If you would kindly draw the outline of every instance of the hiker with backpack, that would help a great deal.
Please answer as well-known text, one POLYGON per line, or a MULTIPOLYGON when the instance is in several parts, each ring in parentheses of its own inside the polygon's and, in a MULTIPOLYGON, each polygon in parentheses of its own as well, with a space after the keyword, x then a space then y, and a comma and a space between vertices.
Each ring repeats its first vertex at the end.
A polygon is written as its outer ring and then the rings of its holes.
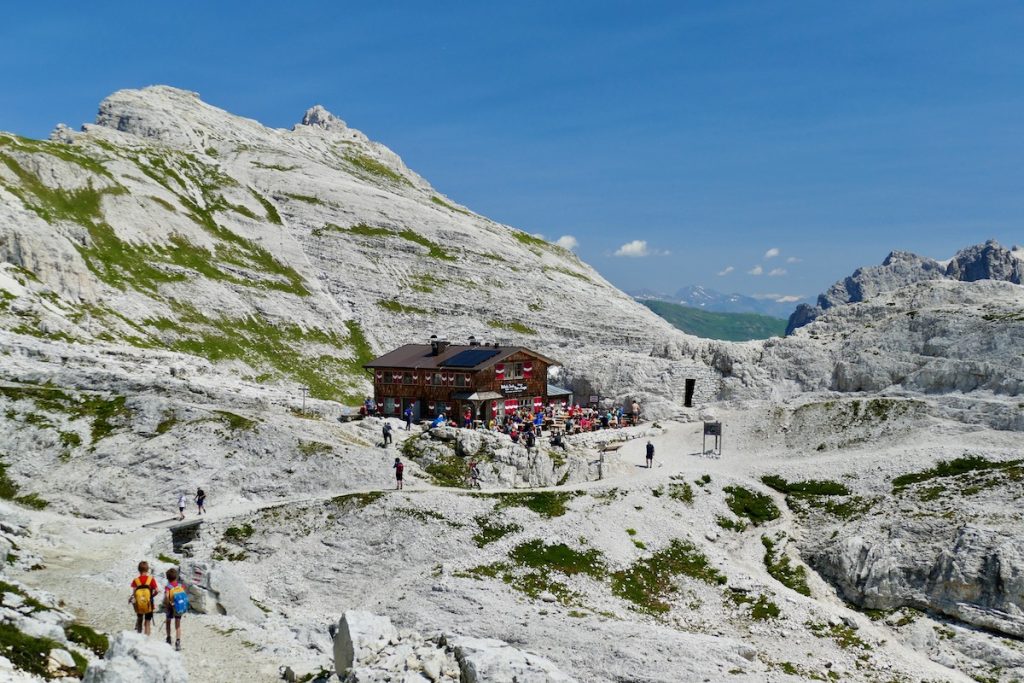
POLYGON ((149 564, 145 561, 141 561, 138 566, 139 576, 132 580, 131 585, 132 592, 128 602, 134 607, 136 615, 135 631, 149 636, 151 632, 152 621, 155 610, 155 596, 159 590, 157 582, 149 573, 149 564))
POLYGON ((198 514, 205 514, 205 499, 206 495, 202 488, 198 488, 195 498, 195 502, 197 506, 198 510, 198 514))
POLYGON ((652 442, 648 440, 646 446, 646 465, 648 469, 652 468, 653 459, 654 459, 655 448, 652 442))
POLYGON ((403 483, 404 465, 401 461, 400 458, 396 457, 393 466, 395 470, 396 484, 396 490, 399 490, 403 489, 403 483))
POLYGON ((382 429, 383 437, 383 445, 386 449, 386 447, 393 442, 392 435, 392 428, 389 422, 385 422, 382 429))
POLYGON ((184 492, 180 492, 177 503, 179 511, 179 520, 184 520, 185 516, 184 512, 186 505, 186 497, 184 492))
POLYGON ((412 406, 407 406, 403 414, 405 421, 405 430, 410 432, 413 416, 412 406))
POLYGON ((189 610, 188 594, 184 586, 178 580, 178 570, 173 567, 166 571, 167 583, 164 590, 164 606, 166 618, 166 644, 171 645, 171 622, 173 618, 175 630, 175 639, 174 646, 177 651, 181 651, 181 619, 189 610))

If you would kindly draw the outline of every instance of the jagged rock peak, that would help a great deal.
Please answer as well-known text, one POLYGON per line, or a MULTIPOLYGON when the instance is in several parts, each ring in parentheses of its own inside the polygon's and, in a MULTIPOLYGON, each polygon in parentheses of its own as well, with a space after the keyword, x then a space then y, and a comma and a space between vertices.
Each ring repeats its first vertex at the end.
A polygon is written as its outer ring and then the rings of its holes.
POLYGON ((266 138, 271 130, 256 121, 235 115, 202 101, 198 93, 167 86, 157 85, 138 89, 126 89, 115 92, 101 102, 95 124, 100 127, 113 129, 142 138, 181 147, 202 149, 212 138, 252 143, 266 138))
POLYGON ((983 279, 1005 280, 1017 284, 1024 284, 1024 263, 1015 252, 1007 249, 994 240, 988 240, 984 244, 972 246, 959 251, 949 263, 946 273, 947 277, 963 281, 975 281, 983 279))
POLYGON ((986 279, 1007 281, 1016 284, 1024 284, 1024 263, 1020 253, 1004 248, 994 239, 960 250, 947 264, 909 252, 892 250, 880 266, 858 268, 852 275, 836 282, 824 293, 819 295, 816 306, 801 304, 790 317, 787 327, 787 334, 811 322, 831 307, 864 301, 885 292, 890 292, 913 283, 928 280, 948 279, 962 281, 974 281, 986 279))
POLYGON ((305 126, 318 127, 327 130, 342 130, 347 129, 347 123, 334 115, 321 105, 318 104, 312 107, 305 112, 301 123, 305 126))

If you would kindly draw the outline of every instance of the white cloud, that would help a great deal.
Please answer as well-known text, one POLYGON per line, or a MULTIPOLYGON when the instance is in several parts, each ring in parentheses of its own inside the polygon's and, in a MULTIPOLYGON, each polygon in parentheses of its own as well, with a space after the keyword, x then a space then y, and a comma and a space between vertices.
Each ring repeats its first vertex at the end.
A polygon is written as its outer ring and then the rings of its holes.
POLYGON ((780 303, 792 303, 800 300, 804 297, 797 295, 789 295, 778 293, 756 293, 749 295, 753 298, 759 300, 771 300, 780 303))
POLYGON ((571 235, 563 235, 556 240, 555 244, 569 250, 573 250, 578 247, 579 243, 575 237, 571 235))
POLYGON ((773 277, 778 276, 782 276, 787 274, 787 270, 783 268, 773 268, 767 275, 773 277))
POLYGON ((651 253, 645 240, 634 240, 621 246, 614 252, 614 256, 621 257, 644 257, 650 255, 651 253))
POLYGON ((780 248, 769 248, 765 253, 763 257, 765 259, 772 259, 780 254, 780 248))
POLYGON ((792 295, 784 295, 777 298, 774 300, 778 303, 793 303, 798 301, 803 297, 792 295))
POLYGON ((762 266, 758 265, 746 272, 750 275, 758 276, 763 274, 763 270, 762 266))
POLYGON ((725 268, 717 273, 718 276, 724 276, 729 274, 735 270, 734 266, 729 265, 725 268))
POLYGON ((790 264, 794 264, 799 263, 803 260, 799 258, 794 256, 793 256, 786 258, 786 263, 790 264))

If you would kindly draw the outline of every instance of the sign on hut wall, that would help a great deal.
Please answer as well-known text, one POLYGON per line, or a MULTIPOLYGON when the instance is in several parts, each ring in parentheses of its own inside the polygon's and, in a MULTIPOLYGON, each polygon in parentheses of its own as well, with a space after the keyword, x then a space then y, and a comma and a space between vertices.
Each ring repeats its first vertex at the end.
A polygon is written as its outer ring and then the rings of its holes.
POLYGON ((502 393, 509 394, 516 394, 525 392, 528 388, 528 385, 521 383, 504 383, 500 385, 502 393))

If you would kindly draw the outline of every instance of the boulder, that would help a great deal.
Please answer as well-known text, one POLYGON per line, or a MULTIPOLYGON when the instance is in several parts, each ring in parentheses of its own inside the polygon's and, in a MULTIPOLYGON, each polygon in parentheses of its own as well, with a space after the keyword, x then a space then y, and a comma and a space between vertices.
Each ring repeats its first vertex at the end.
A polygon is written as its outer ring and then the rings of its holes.
POLYGON ((263 622, 265 615, 253 602, 247 585, 240 575, 227 565, 218 563, 208 573, 210 590, 215 594, 217 603, 224 613, 254 623, 263 622))
POLYGON ((485 638, 457 637, 446 640, 453 649, 460 666, 464 683, 568 683, 576 680, 561 671, 547 659, 518 649, 501 640, 485 638))
POLYGON ((187 683, 188 677, 181 655, 160 640, 148 638, 141 634, 125 631, 116 635, 112 641, 104 659, 90 665, 83 680, 86 683, 187 683))
POLYGON ((375 615, 369 612, 356 610, 350 610, 345 612, 340 621, 334 641, 334 655, 336 672, 340 678, 344 679, 349 670, 357 663, 377 653, 378 648, 374 647, 377 643, 385 644, 389 641, 398 637, 398 631, 387 617, 375 615))

